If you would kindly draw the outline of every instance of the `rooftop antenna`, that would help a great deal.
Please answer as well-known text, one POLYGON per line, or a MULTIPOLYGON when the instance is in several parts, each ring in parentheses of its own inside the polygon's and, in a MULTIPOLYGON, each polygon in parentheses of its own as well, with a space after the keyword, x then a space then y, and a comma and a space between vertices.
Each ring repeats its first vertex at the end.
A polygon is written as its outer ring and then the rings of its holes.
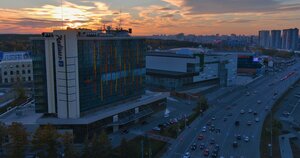
POLYGON ((62 19, 62 24, 61 29, 65 28, 64 27, 64 17, 63 4, 63 0, 61 0, 61 19, 62 17, 61 21, 62 19))
POLYGON ((121 29, 122 27, 121 28, 122 24, 122 10, 120 8, 119 16, 120 16, 119 20, 118 29, 121 29))

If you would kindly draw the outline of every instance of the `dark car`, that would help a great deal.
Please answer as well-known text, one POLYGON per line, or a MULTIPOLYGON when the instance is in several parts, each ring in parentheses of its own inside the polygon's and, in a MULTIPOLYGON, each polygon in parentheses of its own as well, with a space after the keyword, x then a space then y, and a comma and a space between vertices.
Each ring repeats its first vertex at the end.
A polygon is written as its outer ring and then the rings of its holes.
POLYGON ((196 150, 197 146, 195 142, 194 144, 191 145, 191 150, 194 150, 192 151, 196 150))
POLYGON ((203 143, 201 143, 199 147, 200 149, 204 149, 205 148, 205 144, 203 143))
POLYGON ((213 138, 210 139, 210 144, 215 144, 215 139, 213 138))
POLYGON ((211 156, 213 158, 217 158, 218 156, 218 150, 213 150, 211 156))
POLYGON ((203 140, 204 137, 201 133, 198 137, 198 140, 203 140))
POLYGON ((213 150, 219 151, 220 149, 220 148, 219 144, 215 144, 215 148, 214 146, 215 149, 213 150))
POLYGON ((203 152, 204 157, 205 156, 209 156, 209 149, 205 149, 203 152))
POLYGON ((238 145, 237 141, 234 141, 233 143, 233 147, 236 148, 238 147, 238 145))
POLYGON ((239 121, 235 121, 235 126, 239 126, 240 124, 240 122, 239 121))
POLYGON ((239 133, 236 137, 237 140, 241 140, 241 138, 242 138, 240 134, 239 133))

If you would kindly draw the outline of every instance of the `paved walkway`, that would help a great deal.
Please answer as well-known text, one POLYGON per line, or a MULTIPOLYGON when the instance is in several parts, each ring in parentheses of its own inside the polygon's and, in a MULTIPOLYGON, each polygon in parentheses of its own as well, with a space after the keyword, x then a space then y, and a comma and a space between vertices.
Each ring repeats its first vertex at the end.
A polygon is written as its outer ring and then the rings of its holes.
POLYGON ((290 143, 290 138, 293 138, 297 136, 293 134, 285 134, 287 135, 283 135, 279 136, 279 141, 280 147, 281 157, 284 158, 293 158, 293 154, 292 149, 290 143))

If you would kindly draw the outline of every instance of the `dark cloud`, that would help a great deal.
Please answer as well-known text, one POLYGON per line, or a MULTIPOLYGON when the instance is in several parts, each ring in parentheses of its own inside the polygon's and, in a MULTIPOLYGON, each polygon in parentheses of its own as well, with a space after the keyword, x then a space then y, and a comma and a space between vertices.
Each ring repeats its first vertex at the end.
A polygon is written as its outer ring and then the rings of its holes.
POLYGON ((219 23, 248 23, 253 22, 256 20, 244 19, 237 19, 233 20, 223 20, 216 22, 219 23))
MULTIPOLYGON (((182 7, 186 8, 188 12, 188 14, 210 14, 231 13, 254 12, 264 12, 285 11, 291 11, 300 10, 300 3, 294 4, 283 4, 277 0, 177 0, 173 0, 173 4, 174 4, 178 1, 182 1, 182 7)), ((172 4, 172 0, 167 1, 171 2, 172 4)))
MULTIPOLYGON (((39 19, 29 18, 21 18, 17 19, 8 19, 4 22, 7 24, 11 24, 20 26, 25 27, 40 28, 44 28, 56 26, 60 26, 62 25, 62 21, 52 20, 39 19)), ((75 20, 77 21, 72 21, 72 23, 85 23, 89 21, 75 20)), ((66 23, 69 21, 65 21, 66 23)))
POLYGON ((172 14, 165 14, 167 15, 163 15, 160 17, 165 18, 171 18, 175 16, 172 14))
POLYGON ((173 10, 173 8, 167 7, 163 7, 156 10, 161 11, 166 11, 173 10))

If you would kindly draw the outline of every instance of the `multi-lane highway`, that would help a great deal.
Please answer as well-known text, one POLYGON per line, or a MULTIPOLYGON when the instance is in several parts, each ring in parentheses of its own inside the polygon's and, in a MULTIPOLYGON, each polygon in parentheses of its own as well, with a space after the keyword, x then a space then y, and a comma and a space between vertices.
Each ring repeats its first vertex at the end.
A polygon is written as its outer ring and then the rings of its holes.
POLYGON ((259 148, 260 144, 260 138, 263 122, 275 100, 287 90, 289 86, 299 79, 300 74, 295 71, 299 70, 300 64, 298 63, 281 72, 266 76, 252 83, 246 87, 243 87, 227 95, 220 100, 215 108, 210 110, 202 117, 195 120, 189 129, 186 129, 180 136, 171 146, 164 156, 170 158, 181 158, 186 152, 190 153, 191 157, 204 157, 203 150, 199 149, 201 144, 205 145, 209 152, 209 157, 211 157, 212 151, 216 149, 216 143, 220 148, 217 157, 223 156, 225 157, 256 157, 256 158, 260 157, 260 152, 259 148), (209 131, 210 126, 206 125, 209 122, 214 125, 215 129, 220 129, 221 133, 217 133, 214 131, 209 131), (197 146, 196 150, 191 150, 191 147, 195 142, 197 146), (203 140, 197 140, 200 134, 204 136, 203 140), (241 135, 241 140, 237 140, 236 135, 241 135), (233 142, 237 141, 237 147, 233 147, 233 142), (202 130, 205 125, 207 129, 206 132, 202 131, 202 130), (239 121, 239 126, 234 125, 236 121, 239 121), (248 142, 244 141, 246 137, 250 138, 248 142), (213 144, 211 140, 212 137, 215 141, 213 144), (245 114, 240 114, 242 109, 245 114), (258 115, 253 115, 255 111, 258 115), (259 119, 258 121, 254 120, 257 118, 259 119), (248 122, 252 124, 248 126, 248 122), (214 115, 215 119, 212 119, 214 115))

